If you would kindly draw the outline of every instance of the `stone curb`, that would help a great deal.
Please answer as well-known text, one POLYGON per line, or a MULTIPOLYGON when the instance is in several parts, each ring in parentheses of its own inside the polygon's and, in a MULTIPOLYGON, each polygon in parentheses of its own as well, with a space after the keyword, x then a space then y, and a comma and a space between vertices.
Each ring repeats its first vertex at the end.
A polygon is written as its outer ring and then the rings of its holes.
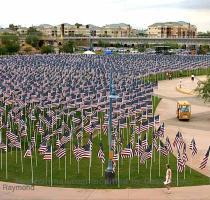
POLYGON ((195 95, 197 94, 193 91, 182 87, 181 89, 179 86, 176 86, 176 91, 177 91, 184 94, 191 95, 195 95))

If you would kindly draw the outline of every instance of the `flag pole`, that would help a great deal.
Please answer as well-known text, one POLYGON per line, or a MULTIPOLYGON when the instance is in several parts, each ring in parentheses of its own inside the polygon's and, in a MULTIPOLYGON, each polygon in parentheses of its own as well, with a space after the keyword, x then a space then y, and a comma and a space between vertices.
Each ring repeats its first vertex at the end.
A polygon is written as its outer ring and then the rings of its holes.
MULTIPOLYGON (((0 130, 0 145, 2 142, 2 130, 0 130)), ((2 152, 2 148, 1 150, 1 171, 2 169, 2 163, 3 165, 2 160, 2 155, 3 157, 2 152)))
POLYGON ((47 181, 47 176, 48 172, 47 167, 48 169, 47 159, 46 161, 46 179, 47 181))
POLYGON ((90 174, 91 170, 91 162, 92 158, 91 160, 92 156, 92 152, 91 150, 91 154, 89 162, 89 185, 91 181, 91 172, 90 174))
POLYGON ((7 166, 8 162, 7 164, 8 160, 8 153, 7 140, 7 135, 6 138, 6 179, 8 179, 8 166, 7 168, 8 164, 7 166))
POLYGON ((37 166, 37 162, 38 164, 37 157, 37 153, 36 144, 37 138, 35 133, 34 131, 35 143, 35 153, 36 163, 36 168, 37 166))
POLYGON ((78 159, 77 163, 78 173, 79 175, 80 171, 80 165, 79 164, 80 160, 78 159))
MULTIPOLYGON (((22 148, 22 144, 21 147, 20 151, 21 157, 21 164, 22 174, 23 172, 23 161, 22 148)), ((20 136, 20 138, 20 144, 22 141, 20 136)))
POLYGON ((1 150, 1 171, 2 169, 2 148, 1 150))
MULTIPOLYGON (((160 161, 161 157, 160 150, 159 151, 159 178, 160 176, 160 161)), ((159 139, 159 148, 160 146, 160 137, 159 139)))
POLYGON ((65 182, 66 180, 66 174, 67 176, 66 171, 66 153, 65 156, 65 182))
MULTIPOLYGON (((33 160, 32 160, 32 152, 31 152, 31 181, 33 185, 33 180, 34 178, 33 178, 33 160)), ((32 151, 32 150, 31 150, 32 151)))
POLYGON ((130 182, 131 169, 131 156, 129 159, 129 180, 130 182))
MULTIPOLYGON (((138 148, 138 173, 139 175, 140 165, 140 159, 139 161, 140 157, 140 153, 138 148)), ((140 135, 138 133, 138 142, 139 144, 140 135)))
MULTIPOLYGON (((152 157, 151 157, 150 170, 150 182, 151 184, 152 172, 152 157)), ((151 152, 152 150, 152 155, 156 152, 153 152, 153 142, 152 144, 152 148, 151 152)))
MULTIPOLYGON (((51 158, 51 188, 53 184, 53 178, 52 165, 52 159, 53 161, 52 157, 51 158)), ((52 156, 52 144, 51 146, 51 156, 52 156)))
POLYGON ((178 154, 177 156, 177 188, 179 184, 179 180, 178 179, 179 179, 178 168, 178 154))
MULTIPOLYGON (((119 169, 120 163, 120 158, 119 154, 118 155, 118 188, 120 188, 120 167, 119 169)), ((118 153, 119 153, 119 144, 118 146, 118 153)))
POLYGON ((102 178, 103 176, 103 161, 102 163, 102 178))

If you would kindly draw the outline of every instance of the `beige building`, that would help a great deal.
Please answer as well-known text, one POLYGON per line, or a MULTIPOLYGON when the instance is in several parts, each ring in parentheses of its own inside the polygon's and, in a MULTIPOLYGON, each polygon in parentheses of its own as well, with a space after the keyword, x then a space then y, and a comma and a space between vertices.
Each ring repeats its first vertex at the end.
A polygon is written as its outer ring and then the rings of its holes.
POLYGON ((174 22, 156 23, 154 24, 149 26, 148 29, 148 37, 151 38, 195 38, 197 35, 197 29, 195 25, 191 25, 190 23, 183 22, 181 21, 179 22, 174 22))
POLYGON ((77 25, 79 26, 68 24, 69 23, 65 23, 55 26, 50 25, 46 24, 43 24, 36 27, 35 27, 38 31, 42 32, 43 35, 49 37, 87 37, 91 36, 100 37, 126 37, 137 36, 138 32, 136 29, 131 29, 133 28, 129 25, 121 23, 119 24, 112 24, 101 27, 95 26, 90 24, 88 25, 77 25))

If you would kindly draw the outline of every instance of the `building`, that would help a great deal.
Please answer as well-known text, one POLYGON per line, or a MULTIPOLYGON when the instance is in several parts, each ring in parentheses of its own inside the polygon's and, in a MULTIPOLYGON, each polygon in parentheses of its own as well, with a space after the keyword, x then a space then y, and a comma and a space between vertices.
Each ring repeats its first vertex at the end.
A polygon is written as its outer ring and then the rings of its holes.
POLYGON ((17 31, 18 35, 26 35, 28 31, 28 29, 29 28, 25 27, 18 26, 17 31))
POLYGON ((44 36, 49 37, 88 37, 92 36, 99 37, 126 37, 137 36, 138 34, 138 30, 132 28, 130 25, 122 23, 118 24, 114 24, 106 25, 102 27, 95 26, 90 24, 86 25, 78 24, 73 25, 66 23, 65 23, 55 26, 44 24, 34 27, 44 35, 44 36))
POLYGON ((156 23, 148 27, 148 37, 153 38, 195 38, 197 35, 197 29, 195 25, 190 25, 192 24, 180 21, 178 22, 172 22, 156 23))

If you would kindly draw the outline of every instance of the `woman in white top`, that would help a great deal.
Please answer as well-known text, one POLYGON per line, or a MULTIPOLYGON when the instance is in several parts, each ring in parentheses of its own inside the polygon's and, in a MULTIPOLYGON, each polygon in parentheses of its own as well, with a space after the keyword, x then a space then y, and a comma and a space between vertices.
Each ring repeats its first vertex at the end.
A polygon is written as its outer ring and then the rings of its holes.
POLYGON ((164 183, 164 186, 165 184, 168 190, 169 193, 170 191, 170 186, 172 179, 172 172, 169 165, 167 163, 166 167, 167 167, 166 175, 166 179, 164 183))

